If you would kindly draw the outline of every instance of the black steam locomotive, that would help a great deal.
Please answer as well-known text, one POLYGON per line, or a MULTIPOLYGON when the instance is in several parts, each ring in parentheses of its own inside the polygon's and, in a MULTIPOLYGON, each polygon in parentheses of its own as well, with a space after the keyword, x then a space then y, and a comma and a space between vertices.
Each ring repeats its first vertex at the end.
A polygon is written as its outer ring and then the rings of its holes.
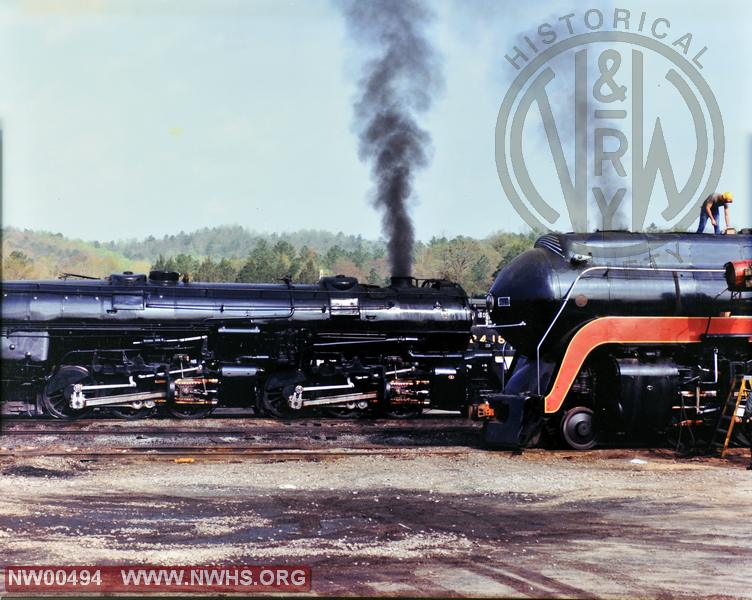
POLYGON ((592 448, 602 434, 625 435, 667 433, 686 423, 715 423, 735 375, 752 373, 752 278, 734 277, 734 263, 748 270, 752 256, 752 236, 747 229, 742 234, 718 236, 676 233, 650 235, 624 232, 600 232, 592 234, 547 234, 537 240, 534 248, 520 255, 499 273, 487 298, 490 315, 517 350, 505 388, 474 408, 476 416, 485 420, 484 437, 489 444, 503 446, 533 445, 542 432, 559 436, 572 448, 592 448), (723 267, 731 263, 728 281, 723 267))
POLYGON ((713 424, 736 375, 752 373, 752 274, 752 236, 749 231, 736 235, 598 233, 592 234, 546 234, 501 271, 489 293, 486 308, 497 330, 517 350, 509 372, 498 371, 498 353, 468 346, 478 310, 459 285, 444 280, 393 278, 390 287, 365 286, 349 276, 324 277, 317 285, 273 284, 208 284, 180 281, 178 273, 114 274, 107 280, 3 282, 2 319, 3 398, 26 399, 40 411, 59 418, 81 417, 96 411, 127 418, 144 416, 158 408, 180 418, 202 417, 218 405, 253 406, 264 414, 285 418, 313 410, 340 417, 369 413, 408 417, 428 406, 458 410, 472 407, 474 416, 484 420, 484 438, 490 445, 515 446, 534 444, 542 432, 562 438, 571 448, 588 449, 603 435, 650 435, 678 430, 686 423, 713 424), (733 265, 727 278, 723 265, 733 265))
POLYGON ((181 281, 177 273, 154 271, 148 276, 130 273, 114 274, 107 280, 84 280, 4 282, 2 288, 2 348, 4 397, 18 399, 24 389, 29 403, 36 401, 42 412, 60 418, 80 417, 104 411, 122 418, 141 417, 159 407, 179 418, 203 417, 218 404, 252 406, 273 417, 288 417, 312 408, 342 417, 374 409, 395 416, 413 415, 426 406, 459 408, 474 400, 475 382, 484 381, 495 367, 490 352, 467 352, 474 312, 463 289, 449 280, 393 278, 390 287, 365 286, 349 276, 324 277, 318 285, 270 284, 206 284, 181 281))

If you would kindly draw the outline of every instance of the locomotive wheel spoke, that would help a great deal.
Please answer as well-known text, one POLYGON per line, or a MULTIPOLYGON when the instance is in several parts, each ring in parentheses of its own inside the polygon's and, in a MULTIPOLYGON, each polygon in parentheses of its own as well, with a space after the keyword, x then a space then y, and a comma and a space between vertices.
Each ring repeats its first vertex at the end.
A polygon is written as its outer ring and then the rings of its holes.
POLYGON ((285 386, 266 386, 261 400, 264 412, 269 415, 278 418, 287 419, 294 418, 295 414, 288 404, 287 397, 284 393, 285 386))
POLYGON ((90 416, 93 411, 86 408, 79 410, 71 408, 69 400, 72 384, 90 382, 89 371, 83 367, 72 365, 60 367, 56 374, 49 380, 42 394, 42 401, 46 412, 55 418, 71 420, 90 416))
POLYGON ((290 408, 288 401, 289 396, 293 394, 296 385, 304 383, 305 377, 300 373, 281 373, 270 376, 265 383, 263 392, 261 398, 261 406, 264 413, 270 416, 283 419, 290 419, 300 415, 302 411, 290 408))

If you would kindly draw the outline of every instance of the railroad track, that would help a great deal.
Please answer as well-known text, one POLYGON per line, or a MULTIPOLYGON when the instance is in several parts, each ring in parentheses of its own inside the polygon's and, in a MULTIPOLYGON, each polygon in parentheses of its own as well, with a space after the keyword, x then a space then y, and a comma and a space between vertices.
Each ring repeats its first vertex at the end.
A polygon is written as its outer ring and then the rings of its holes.
POLYGON ((140 435, 157 436, 180 435, 204 435, 211 436, 222 435, 249 436, 253 431, 249 429, 213 429, 187 428, 143 428, 133 429, 111 428, 84 429, 52 428, 6 427, 4 424, 0 430, 0 435, 16 436, 21 435, 29 435, 98 436, 110 435, 127 436, 136 436, 140 435))
POLYGON ((193 447, 162 447, 158 448, 140 447, 65 448, 0 449, 0 457, 32 457, 37 456, 54 457, 85 458, 108 457, 106 458, 167 457, 175 459, 200 457, 205 458, 226 458, 231 457, 256 458, 278 460, 318 460, 322 459, 363 456, 410 456, 415 454, 436 456, 438 455, 455 456, 468 454, 472 448, 424 448, 410 447, 392 448, 376 447, 340 448, 324 449, 320 448, 306 449, 287 447, 233 446, 207 448, 193 447))
POLYGON ((151 436, 196 435, 215 436, 222 435, 249 436, 275 434, 297 435, 307 431, 318 432, 326 431, 345 435, 351 433, 360 434, 404 435, 434 431, 446 434, 455 434, 465 432, 477 427, 464 418, 453 417, 438 419, 419 419, 407 421, 381 420, 358 421, 354 420, 320 420, 282 421, 271 419, 256 419, 239 426, 234 419, 231 425, 223 423, 219 426, 212 425, 218 422, 196 421, 192 422, 178 421, 161 421, 156 424, 141 424, 137 421, 109 420, 97 420, 62 422, 58 421, 37 421, 25 419, 4 419, 0 424, 0 435, 62 435, 69 436, 92 435, 146 435, 151 436))
POLYGON ((0 457, 50 456, 85 457, 192 457, 219 458, 238 457, 280 460, 310 460, 336 457, 370 455, 375 456, 413 456, 417 454, 456 454, 469 451, 477 442, 477 427, 461 417, 406 420, 317 420, 283 421, 269 419, 213 421, 187 421, 166 420, 149 423, 119 420, 61 421, 37 421, 21 419, 3 422, 0 431, 0 457))

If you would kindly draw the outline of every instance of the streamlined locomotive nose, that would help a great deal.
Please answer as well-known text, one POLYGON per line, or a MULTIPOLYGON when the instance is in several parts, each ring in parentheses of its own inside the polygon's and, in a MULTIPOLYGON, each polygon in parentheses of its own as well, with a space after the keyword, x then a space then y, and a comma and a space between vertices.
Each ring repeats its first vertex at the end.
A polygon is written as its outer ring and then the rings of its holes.
POLYGON ((537 248, 525 252, 517 257, 499 272, 487 297, 487 304, 494 324, 510 326, 504 330, 505 336, 515 345, 515 337, 519 346, 521 336, 529 337, 534 334, 532 327, 540 327, 540 322, 546 322, 555 300, 558 281, 549 261, 546 250, 537 248))

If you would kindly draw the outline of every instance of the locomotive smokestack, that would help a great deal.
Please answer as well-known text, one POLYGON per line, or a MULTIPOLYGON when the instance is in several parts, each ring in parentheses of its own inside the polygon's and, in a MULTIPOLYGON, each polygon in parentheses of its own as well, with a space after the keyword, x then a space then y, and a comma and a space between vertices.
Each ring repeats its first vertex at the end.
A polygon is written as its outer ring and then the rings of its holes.
POLYGON ((441 77, 436 53, 426 37, 425 28, 434 16, 421 0, 346 0, 341 3, 351 37, 368 48, 376 55, 365 63, 354 108, 355 128, 359 136, 359 157, 370 163, 372 176, 376 186, 373 197, 373 204, 383 210, 382 223, 387 242, 392 274, 396 276, 409 276, 412 271, 412 253, 414 241, 414 228, 409 214, 408 203, 413 191, 414 171, 429 163, 430 135, 418 126, 416 115, 430 108, 433 96, 441 86, 441 77))
POLYGON ((407 287, 413 287, 413 281, 412 277, 406 276, 392 276, 390 279, 390 287, 396 288, 407 287))

